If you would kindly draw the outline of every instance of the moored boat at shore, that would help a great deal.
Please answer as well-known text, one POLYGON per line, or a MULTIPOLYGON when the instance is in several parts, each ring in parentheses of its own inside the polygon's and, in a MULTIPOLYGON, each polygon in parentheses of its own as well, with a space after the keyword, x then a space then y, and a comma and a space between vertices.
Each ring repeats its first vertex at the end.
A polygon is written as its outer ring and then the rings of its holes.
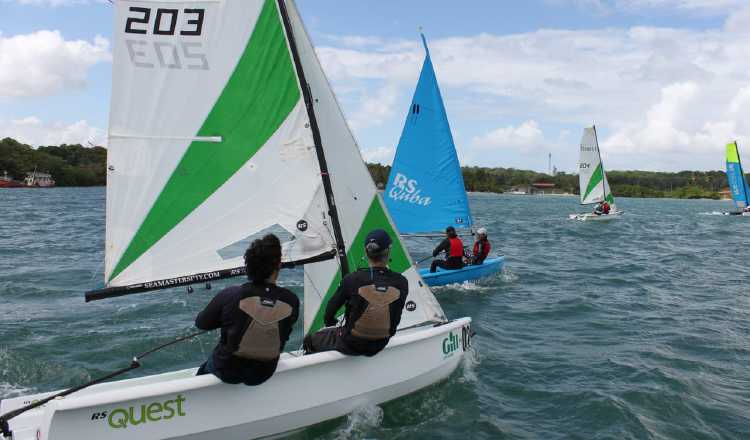
POLYGON ((4 171, 2 176, 0 176, 0 188, 20 188, 26 185, 22 182, 14 180, 11 176, 8 175, 7 171, 4 171))

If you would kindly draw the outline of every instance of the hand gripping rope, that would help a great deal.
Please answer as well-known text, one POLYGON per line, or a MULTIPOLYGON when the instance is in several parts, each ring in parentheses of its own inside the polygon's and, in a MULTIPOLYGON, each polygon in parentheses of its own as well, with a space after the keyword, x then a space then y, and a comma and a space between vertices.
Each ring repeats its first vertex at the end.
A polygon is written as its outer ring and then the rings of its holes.
POLYGON ((0 432, 4 439, 13 439, 13 434, 9 426, 9 421, 14 418, 28 411, 41 406, 55 399, 64 397, 94 385, 124 374, 141 366, 140 360, 147 356, 175 344, 191 339, 208 332, 209 331, 199 331, 176 339, 148 350, 134 357, 131 361, 130 365, 84 384, 61 392, 35 402, 2 415, 0 415, 0 432))

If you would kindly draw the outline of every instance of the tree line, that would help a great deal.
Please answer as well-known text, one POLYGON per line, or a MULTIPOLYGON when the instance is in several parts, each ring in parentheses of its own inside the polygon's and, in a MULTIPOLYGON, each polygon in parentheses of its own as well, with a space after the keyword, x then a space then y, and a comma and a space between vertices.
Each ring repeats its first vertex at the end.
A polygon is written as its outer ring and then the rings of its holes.
POLYGON ((0 139, 0 177, 5 172, 17 180, 22 180, 28 172, 36 171, 51 174, 55 180, 57 186, 100 186, 106 184, 106 166, 107 150, 102 147, 85 147, 79 144, 70 145, 64 144, 57 146, 42 146, 38 148, 34 148, 29 145, 21 143, 11 138, 0 139))
MULTIPOLYGON (((721 197, 721 192, 727 190, 727 179, 724 171, 683 171, 675 173, 642 171, 607 171, 607 177, 613 192, 618 197, 637 197, 708 198, 717 199, 721 197)), ((573 194, 579 194, 578 175, 560 172, 553 176, 528 170, 520 170, 511 168, 461 167, 465 186, 468 191, 501 193, 517 187, 539 183, 552 183, 561 191, 573 194)), ((368 164, 371 175, 380 188, 385 186, 391 169, 389 165, 375 164, 368 164)))
MULTIPOLYGON (((35 170, 51 174, 59 186, 97 186, 106 184, 106 168, 107 150, 102 147, 85 147, 79 144, 68 145, 33 147, 10 138, 0 139, 0 177, 4 172, 21 181, 27 173, 35 170)), ((614 194, 618 197, 719 198, 721 192, 727 190, 727 180, 724 171, 684 171, 676 173, 640 171, 608 171, 607 175, 614 194)), ((465 186, 468 191, 501 193, 515 187, 539 183, 554 183, 557 189, 570 193, 578 193, 578 175, 560 172, 553 176, 532 171, 509 168, 472 167, 462 167, 465 186)), ((385 187, 391 168, 387 165, 374 163, 366 165, 378 187, 385 187)))

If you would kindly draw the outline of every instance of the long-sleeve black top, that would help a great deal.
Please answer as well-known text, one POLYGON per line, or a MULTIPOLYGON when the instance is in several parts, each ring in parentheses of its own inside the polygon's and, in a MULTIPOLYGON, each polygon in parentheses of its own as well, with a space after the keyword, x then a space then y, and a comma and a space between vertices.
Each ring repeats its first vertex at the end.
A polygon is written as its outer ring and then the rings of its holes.
POLYGON ((447 256, 450 254, 450 242, 448 238, 444 238, 433 251, 432 255, 435 257, 441 253, 441 252, 445 252, 447 256))
POLYGON ((296 295, 290 291, 272 284, 256 285, 248 283, 242 285, 225 288, 212 299, 202 312, 197 315, 195 323, 196 327, 203 330, 212 330, 221 328, 221 334, 219 342, 212 353, 214 368, 234 377, 241 377, 245 383, 262 382, 269 378, 275 371, 278 359, 263 362, 241 358, 233 355, 237 350, 242 337, 247 327, 249 316, 239 309, 239 302, 243 299, 255 296, 285 302, 292 307, 291 315, 279 322, 280 338, 280 352, 283 352, 286 343, 299 316, 300 302, 296 295))
POLYGON ((402 275, 385 268, 366 268, 349 274, 344 277, 339 287, 327 304, 324 318, 326 326, 332 326, 337 324, 336 315, 341 308, 345 306, 345 330, 341 340, 346 346, 344 352, 368 355, 374 355, 386 346, 389 339, 372 341, 359 339, 350 334, 357 319, 363 314, 367 307, 367 301, 358 294, 359 288, 365 286, 370 285, 394 287, 400 291, 399 299, 390 304, 390 336, 394 335, 400 322, 403 309, 408 293, 408 280, 402 275))

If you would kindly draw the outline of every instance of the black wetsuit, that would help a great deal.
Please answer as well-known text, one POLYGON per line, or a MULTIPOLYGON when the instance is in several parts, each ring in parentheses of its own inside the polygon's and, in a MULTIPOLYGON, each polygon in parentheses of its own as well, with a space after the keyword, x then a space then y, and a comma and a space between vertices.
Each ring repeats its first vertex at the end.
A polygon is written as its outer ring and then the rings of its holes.
POLYGON ((225 288, 212 299, 203 311, 198 314, 195 324, 199 329, 210 330, 221 328, 221 337, 208 362, 201 367, 199 374, 212 373, 226 383, 244 383, 248 385, 258 385, 272 376, 277 366, 278 358, 270 361, 257 361, 234 356, 248 323, 248 315, 238 308, 240 300, 250 297, 257 296, 284 302, 292 307, 291 315, 279 322, 280 338, 280 352, 283 352, 284 346, 289 338, 294 324, 299 317, 300 300, 290 291, 272 284, 256 285, 247 283, 242 285, 225 288))
POLYGON ((359 288, 365 286, 374 285, 378 287, 393 287, 399 290, 400 294, 398 299, 389 305, 390 319, 390 336, 394 335, 400 322, 403 309, 408 293, 408 280, 402 275, 385 268, 359 269, 345 276, 336 292, 328 302, 324 317, 325 325, 331 327, 337 324, 336 314, 343 305, 345 309, 345 326, 339 327, 327 328, 305 339, 305 347, 307 352, 316 352, 334 350, 350 355, 357 355, 374 356, 386 346, 390 338, 378 340, 366 340, 355 337, 351 333, 356 321, 364 313, 369 303, 358 294, 359 288))

